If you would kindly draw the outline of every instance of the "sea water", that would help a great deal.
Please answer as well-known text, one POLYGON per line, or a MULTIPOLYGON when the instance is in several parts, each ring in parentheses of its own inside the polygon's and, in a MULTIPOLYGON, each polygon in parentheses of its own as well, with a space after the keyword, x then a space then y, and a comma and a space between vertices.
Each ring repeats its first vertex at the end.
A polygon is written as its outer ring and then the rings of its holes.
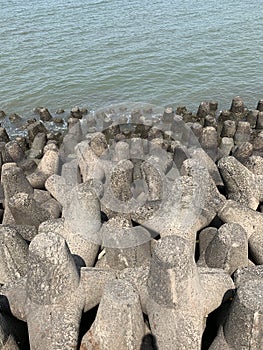
POLYGON ((0 0, 0 108, 9 114, 15 112, 27 117, 35 106, 46 106, 53 113, 58 107, 66 109, 77 105, 95 109, 112 104, 138 101, 163 106, 170 104, 174 106, 184 105, 195 111, 202 100, 217 100, 221 109, 229 108, 232 98, 237 95, 242 96, 248 107, 254 108, 263 95, 263 36, 262 25, 263 21, 262 0, 124 0, 24 0, 0 0))

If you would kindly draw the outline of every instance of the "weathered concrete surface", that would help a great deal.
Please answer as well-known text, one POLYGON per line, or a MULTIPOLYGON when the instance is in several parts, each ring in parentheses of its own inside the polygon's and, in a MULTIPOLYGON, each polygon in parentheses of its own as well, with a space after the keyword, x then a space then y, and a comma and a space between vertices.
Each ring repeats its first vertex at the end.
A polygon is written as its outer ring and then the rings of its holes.
POLYGON ((131 350, 139 349, 145 332, 144 322, 138 293, 130 283, 124 280, 116 280, 108 283, 105 288, 94 323, 83 338, 80 348, 82 350, 92 350, 96 349, 106 350, 110 349, 131 350))
POLYGON ((191 245, 187 241, 180 237, 174 236, 168 236, 161 239, 154 247, 148 282, 148 299, 146 303, 146 307, 152 332, 156 337, 159 349, 200 349, 202 334, 204 329, 206 316, 220 304, 226 292, 234 287, 232 280, 222 270, 204 269, 205 268, 198 269, 194 262, 191 245))
POLYGON ((227 200, 225 204, 221 209, 218 214, 221 219, 225 222, 233 222, 241 225, 245 230, 247 234, 249 246, 250 251, 254 259, 257 264, 263 264, 263 253, 262 255, 263 247, 262 232, 263 218, 263 214, 259 212, 253 210, 232 200, 227 200))
MULTIPOLYGON (((201 247, 206 250, 199 252, 203 258, 204 262, 204 266, 206 265, 212 268, 221 268, 225 271, 231 275, 236 269, 241 267, 248 266, 248 240, 246 232, 242 226, 238 224, 234 223, 229 223, 221 226, 217 232, 213 232, 211 239, 206 247, 201 247)), ((199 262, 199 267, 202 264, 199 262)), ((205 231, 210 233, 209 231, 205 231)))
POLYGON ((5 284, 11 282, 13 282, 26 275, 27 271, 28 253, 28 245, 15 228, 10 227, 7 225, 0 225, 0 283, 5 284))
POLYGON ((221 159, 218 164, 219 169, 227 188, 228 194, 228 198, 235 200, 240 203, 252 209, 256 210, 259 204, 263 199, 263 188, 261 178, 250 171, 236 159, 233 157, 227 157, 221 159))
MULTIPOLYGON (((231 304, 227 318, 217 316, 218 334, 210 349, 261 349, 261 298, 255 291, 262 289, 263 240, 262 235, 263 220, 260 208, 263 198, 263 179, 261 111, 247 111, 241 98, 236 97, 229 111, 224 111, 216 118, 216 103, 203 102, 195 116, 184 108, 178 109, 179 117, 170 106, 162 113, 154 115, 151 109, 126 111, 113 109, 82 118, 85 112, 78 108, 73 109, 68 120, 68 131, 58 152, 62 139, 56 132, 49 133, 41 122, 28 121, 28 136, 11 141, 1 129, 0 160, 2 168, 0 192, 0 216, 3 212, 0 262, 1 268, 1 311, 28 322, 31 349, 68 349, 77 350, 80 344, 85 349, 144 349, 149 338, 161 349, 175 349, 200 350, 206 324, 210 326, 210 316, 231 304), (82 314, 99 305, 98 312, 93 324, 82 340, 79 332, 82 314), (237 287, 237 294, 231 303, 229 291, 237 287), (207 152, 201 149, 199 141, 207 152)), ((16 348, 14 327, 3 331, 3 348, 16 348)))
POLYGON ((262 294, 261 292, 263 284, 263 279, 259 280, 252 280, 247 283, 245 283, 238 287, 236 295, 231 307, 230 312, 223 327, 223 331, 221 330, 210 349, 216 350, 223 344, 227 344, 226 349, 238 349, 245 350, 250 349, 260 350, 263 346, 263 335, 262 328, 263 330, 262 310, 263 306, 262 301, 262 294))

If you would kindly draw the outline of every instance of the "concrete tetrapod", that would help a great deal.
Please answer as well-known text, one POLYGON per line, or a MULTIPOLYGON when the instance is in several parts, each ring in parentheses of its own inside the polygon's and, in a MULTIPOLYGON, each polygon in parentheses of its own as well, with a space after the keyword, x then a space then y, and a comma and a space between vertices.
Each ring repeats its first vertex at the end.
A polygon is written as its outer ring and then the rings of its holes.
POLYGON ((133 163, 129 160, 120 160, 113 169, 111 173, 110 180, 108 186, 105 187, 110 187, 113 195, 117 200, 123 201, 125 202, 131 199, 132 197, 131 187, 133 170, 133 163))
POLYGON ((239 224, 244 228, 247 234, 250 252, 253 258, 253 261, 257 264, 263 264, 263 241, 262 236, 263 218, 263 214, 259 212, 253 210, 233 200, 227 200, 221 209, 218 214, 219 218, 225 222, 231 222, 239 224))
POLYGON ((34 159, 34 158, 38 159, 42 157, 43 155, 43 151, 46 144, 47 139, 46 134, 42 132, 43 133, 39 133, 35 136, 30 149, 28 153, 28 158, 34 159))
POLYGON ((224 156, 229 156, 234 146, 234 143, 233 138, 227 137, 223 137, 221 140, 219 147, 220 151, 223 157, 224 156))
POLYGON ((32 241, 29 248, 28 267, 28 272, 26 277, 20 280, 15 284, 5 286, 1 292, 7 297, 12 314, 18 318, 28 322, 28 326, 31 350, 44 350, 48 349, 53 350, 77 350, 79 331, 79 326, 83 310, 86 311, 97 305, 100 301, 104 286, 107 281, 115 278, 114 272, 107 270, 92 269, 84 268, 79 272, 74 262, 73 258, 63 237, 55 233, 45 232, 37 235, 32 241))
POLYGON ((44 189, 46 180, 48 179, 48 177, 54 174, 57 174, 59 170, 60 161, 59 154, 57 147, 55 144, 49 144, 45 147, 44 151, 44 155, 41 159, 36 170, 31 174, 27 176, 28 181, 29 181, 33 188, 44 189))
POLYGON ((177 236, 167 236, 158 241, 154 247, 153 252, 148 281, 148 299, 146 302, 146 307, 149 319, 151 330, 157 341, 157 345, 160 350, 172 349, 177 350, 199 350, 201 345, 201 340, 205 325, 205 320, 208 314, 220 305, 225 294, 229 290, 235 288, 231 279, 223 270, 215 269, 197 268, 194 259, 191 246, 187 240, 177 236))
POLYGON ((60 176, 55 174, 53 175, 52 175, 47 179, 45 183, 45 187, 54 198, 64 207, 67 203, 69 199, 68 198, 68 194, 72 189, 74 186, 73 184, 69 184, 63 176, 60 176))
POLYGON ((255 265, 253 266, 245 267, 237 269, 235 273, 234 274, 234 282, 236 287, 238 287, 245 284, 246 283, 255 280, 259 280, 263 281, 263 265, 255 265))
POLYGON ((85 140, 76 145, 76 153, 78 162, 80 169, 81 174, 84 182, 90 179, 97 178, 95 179, 102 180, 105 175, 101 157, 107 155, 107 143, 105 137, 102 133, 95 133, 91 136, 91 140, 85 140))
POLYGON ((50 233, 37 235, 30 244, 29 251, 29 260, 26 291, 27 289, 27 295, 26 310, 31 349, 72 349, 76 348, 78 339, 78 329, 82 311, 83 301, 76 293, 79 283, 79 275, 72 257, 64 239, 61 236, 50 233))
POLYGON ((199 234, 199 257, 197 262, 197 266, 207 267, 206 263, 205 256, 206 250, 209 245, 213 239, 214 239, 218 232, 217 228, 208 226, 210 227, 208 227, 204 228, 199 234))
POLYGON ((46 182, 46 187, 51 194, 62 204, 63 208, 62 216, 63 220, 61 224, 60 234, 66 239, 72 253, 77 255, 84 260, 86 266, 93 266, 101 243, 99 232, 101 225, 101 203, 99 199, 103 191, 102 185, 99 181, 90 179, 90 180, 80 184, 75 185, 67 183, 71 179, 65 179, 63 176, 53 175, 46 182))
POLYGON ((74 153, 74 149, 77 144, 83 139, 83 136, 81 127, 80 122, 78 119, 74 118, 69 118, 68 123, 68 131, 63 140, 63 143, 61 149, 61 153, 63 160, 67 159, 67 156, 73 153, 74 153))
POLYGON ((218 157, 218 152, 217 135, 217 131, 214 127, 210 126, 208 126, 203 129, 200 139, 200 143, 202 147, 206 152, 213 160, 214 161, 216 161, 218 157))
POLYGON ((17 141, 15 140, 13 140, 5 144, 5 149, 7 156, 11 158, 13 162, 17 163, 18 164, 24 161, 25 160, 25 156, 24 152, 17 141))
POLYGON ((250 156, 245 165, 250 171, 256 175, 261 175, 262 177, 263 171, 263 157, 259 156, 252 155, 254 156, 250 156))
POLYGON ((75 186, 69 194, 70 202, 64 209, 63 215, 65 219, 64 222, 64 226, 63 235, 67 242, 72 253, 80 256, 84 261, 87 266, 93 266, 98 253, 100 241, 98 235, 101 225, 101 220, 100 203, 97 195, 94 189, 87 182, 75 186))
MULTIPOLYGON (((246 232, 242 226, 238 224, 234 223, 228 223, 221 226, 217 232, 210 236, 210 241, 206 247, 204 252, 200 250, 200 254, 204 260, 204 264, 202 265, 198 261, 198 266, 202 266, 206 266, 214 268, 221 268, 231 275, 237 268, 243 267, 248 265, 248 241, 246 232)), ((208 236, 209 229, 206 229, 206 236, 208 236)), ((200 232, 202 241, 203 236, 200 232)))
POLYGON ((215 163, 214 162, 205 151, 201 148, 196 148, 192 147, 194 148, 189 148, 189 153, 191 157, 192 158, 196 160, 206 168, 217 186, 219 186, 223 185, 223 182, 218 169, 215 163))
POLYGON ((5 196, 4 204, 5 210, 2 224, 14 224, 15 222, 8 205, 9 200, 17 193, 22 192, 26 193, 30 196, 33 197, 34 190, 24 174, 21 168, 20 168, 14 163, 7 163, 2 166, 1 181, 4 191, 4 198, 5 196))
POLYGON ((160 181, 164 182, 159 186, 164 188, 162 201, 159 204, 157 210, 147 211, 147 204, 156 205, 156 202, 146 204, 136 212, 132 214, 132 219, 148 229, 154 237, 154 232, 162 237, 169 235, 179 235, 192 242, 193 250, 195 249, 196 232, 205 227, 211 222, 225 201, 225 197, 219 193, 213 180, 210 176, 207 169, 203 168, 195 159, 188 159, 183 162, 181 173, 183 175, 171 181, 168 177, 160 176, 160 181))
POLYGON ((100 232, 103 246, 104 246, 105 255, 103 257, 103 266, 109 267, 109 268, 122 270, 128 267, 148 266, 151 256, 151 235, 146 229, 140 226, 133 227, 128 225, 129 224, 128 220, 122 220, 118 217, 115 218, 112 218, 107 222, 103 224, 100 232))
POLYGON ((81 183, 81 178, 79 169, 78 165, 77 160, 76 158, 71 158, 73 159, 68 162, 63 164, 62 166, 61 173, 61 178, 62 176, 65 180, 66 184, 72 185, 76 185, 80 183, 81 183))
POLYGON ((37 227, 44 221, 50 219, 51 215, 47 210, 42 207, 29 195, 27 193, 19 192, 9 199, 8 204, 10 210, 14 219, 16 224, 21 225, 29 225, 37 227))
POLYGON ((256 210, 259 204, 263 199, 263 185, 262 176, 256 175, 254 174, 246 167, 235 158, 231 156, 223 158, 218 162, 218 166, 222 176, 227 188, 228 194, 228 198, 235 200, 241 204, 245 205, 252 209, 256 210))
POLYGON ((208 350, 221 350, 224 343, 223 349, 228 350, 248 350, 246 349, 261 350, 263 347, 263 292, 262 294, 263 286, 263 280, 255 279, 257 280, 251 280, 242 284, 237 288, 237 292, 234 300, 232 303, 229 314, 224 325, 220 329, 218 335, 208 350))
POLYGON ((115 281, 111 281, 106 284, 104 292, 97 312, 96 318, 90 329, 83 338, 80 349, 83 350, 92 350, 96 349, 105 350, 113 349, 124 350, 139 350, 143 337, 145 334, 145 329, 143 315, 141 308, 139 295, 133 285, 124 280, 117 280, 115 281))
POLYGON ((0 283, 3 284, 14 281, 27 274, 27 270, 28 250, 28 245, 15 228, 13 228, 7 225, 0 225, 0 283))

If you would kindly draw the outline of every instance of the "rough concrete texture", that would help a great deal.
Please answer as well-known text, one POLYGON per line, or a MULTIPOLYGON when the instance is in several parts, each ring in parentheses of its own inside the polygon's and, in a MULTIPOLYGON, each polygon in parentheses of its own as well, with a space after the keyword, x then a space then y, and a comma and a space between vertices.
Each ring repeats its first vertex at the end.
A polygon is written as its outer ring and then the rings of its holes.
POLYGON ((143 315, 141 308, 139 295, 135 288, 128 282, 124 280, 116 280, 106 284, 95 320, 92 326, 83 338, 80 349, 85 350, 101 349, 103 350, 116 348, 121 350, 130 349, 132 350, 139 349, 141 344, 142 339, 145 333, 145 329, 143 315))
POLYGON ((237 288, 237 292, 226 321, 223 327, 223 332, 221 331, 211 347, 211 349, 219 349, 218 344, 227 343, 226 349, 239 349, 243 350, 252 349, 259 350, 263 348, 263 335, 262 328, 263 330, 262 311, 263 306, 262 303, 262 293, 263 281, 262 280, 251 280, 248 282, 241 285, 237 288))
POLYGON ((59 157, 58 150, 54 144, 54 147, 49 147, 51 148, 47 149, 39 163, 37 168, 36 171, 31 174, 27 176, 27 178, 31 185, 35 188, 44 189, 45 183, 49 176, 50 176, 57 173, 59 168, 59 157))
POLYGON ((227 200, 225 204, 221 209, 218 214, 221 219, 225 222, 232 222, 240 224, 245 230, 247 234, 250 251, 254 259, 257 264, 263 264, 263 257, 262 253, 263 249, 262 232, 263 218, 263 214, 257 211, 251 209, 232 200, 227 200))
POLYGON ((7 225, 0 225, 0 283, 5 284, 9 282, 12 282, 26 275, 27 271, 28 249, 28 245, 15 228, 7 225))
POLYGON ((31 197, 27 193, 19 192, 9 199, 8 206, 10 210, 16 224, 23 225, 28 225, 35 226, 37 229, 41 222, 49 219, 51 215, 47 210, 42 207, 31 197))
POLYGON ((182 106, 175 111, 171 106, 157 111, 151 106, 131 109, 127 106, 118 106, 86 115, 78 106, 71 111, 66 134, 63 138, 48 132, 41 121, 34 122, 27 127, 28 136, 13 141, 4 136, 0 146, 1 179, 0 188, 0 343, 1 349, 42 350, 116 350, 233 350, 262 349, 263 240, 262 236, 263 216, 261 209, 263 200, 262 121, 262 103, 258 103, 260 111, 247 111, 242 99, 238 97, 232 101, 231 108, 216 115, 217 103, 204 101, 195 115, 182 106))
POLYGON ((9 224, 16 223, 10 211, 8 203, 9 201, 16 193, 21 192, 27 193, 29 196, 33 196, 34 191, 32 186, 31 186, 21 168, 20 168, 14 163, 6 163, 2 165, 1 178, 1 183, 3 187, 4 193, 4 205, 5 209, 4 213, 3 222, 5 224, 9 224))
POLYGON ((151 329, 157 340, 157 344, 160 349, 198 349, 201 345, 202 334, 204 329, 206 315, 220 305, 224 295, 229 289, 233 288, 233 281, 221 270, 203 269, 199 270, 195 264, 192 252, 192 248, 189 242, 180 237, 174 236, 167 236, 162 239, 155 245, 147 284, 148 294, 149 295, 146 306, 149 318, 151 329))
POLYGON ((259 204, 263 199, 263 188, 260 177, 256 175, 251 172, 235 158, 233 156, 220 159, 218 166, 222 176, 227 188, 228 194, 228 198, 235 200, 240 203, 252 209, 256 210, 259 204))
MULTIPOLYGON (((233 223, 229 223, 221 226, 218 231, 211 233, 211 230, 214 231, 213 228, 204 232, 201 234, 202 246, 203 251, 200 252, 200 254, 204 260, 204 266, 206 265, 209 267, 217 268, 221 268, 227 272, 231 275, 238 267, 248 266, 248 241, 246 232, 242 226, 238 224, 233 223), (208 240, 210 235, 211 238, 206 246, 204 243, 204 239, 208 240)), ((199 261, 199 267, 201 264, 199 261)))
POLYGON ((83 310, 88 310, 99 302, 103 291, 104 284, 109 280, 115 278, 114 273, 105 271, 83 269, 80 274, 76 266, 72 255, 69 250, 65 240, 58 233, 47 232, 38 234, 30 244, 28 262, 28 268, 26 278, 3 290, 9 301, 11 310, 16 317, 27 321, 29 330, 30 346, 31 349, 76 349, 78 341, 79 324, 83 310), (95 281, 100 279, 100 282, 96 288, 91 288, 90 281, 95 281))

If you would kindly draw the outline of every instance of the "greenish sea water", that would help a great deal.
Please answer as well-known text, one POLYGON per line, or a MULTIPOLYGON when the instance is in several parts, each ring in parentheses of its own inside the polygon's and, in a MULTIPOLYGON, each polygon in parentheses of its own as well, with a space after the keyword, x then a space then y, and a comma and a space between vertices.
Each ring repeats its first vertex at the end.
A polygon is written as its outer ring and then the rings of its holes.
POLYGON ((209 0, 158 0, 154 1, 144 0, 90 0, 86 1, 72 0, 24 0, 0 1, 0 108, 9 113, 16 112, 28 117, 35 106, 46 106, 53 112, 59 107, 67 109, 79 105, 95 109, 111 104, 138 101, 164 106, 170 104, 176 106, 184 104, 194 111, 202 100, 218 100, 220 109, 229 108, 233 96, 241 95, 249 108, 256 107, 257 101, 263 97, 263 21, 262 0, 209 0))

